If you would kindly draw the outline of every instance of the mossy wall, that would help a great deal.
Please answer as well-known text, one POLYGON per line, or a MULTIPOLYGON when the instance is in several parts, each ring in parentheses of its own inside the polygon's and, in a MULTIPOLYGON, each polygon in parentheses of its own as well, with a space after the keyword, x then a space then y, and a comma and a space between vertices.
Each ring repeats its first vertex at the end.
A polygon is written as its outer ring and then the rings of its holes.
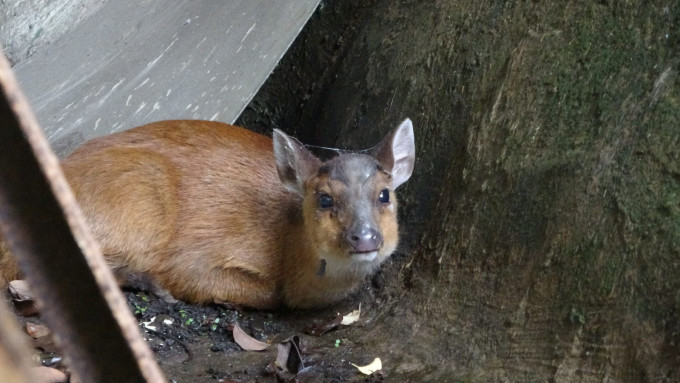
POLYGON ((240 122, 254 129, 284 128, 309 143, 364 149, 408 115, 415 123, 418 159, 414 177, 401 191, 402 249, 374 280, 370 296, 380 314, 367 333, 367 347, 380 354, 395 376, 421 381, 628 381, 680 381, 680 4, 676 1, 614 1, 518 2, 445 0, 428 2, 396 1, 326 2, 240 122))

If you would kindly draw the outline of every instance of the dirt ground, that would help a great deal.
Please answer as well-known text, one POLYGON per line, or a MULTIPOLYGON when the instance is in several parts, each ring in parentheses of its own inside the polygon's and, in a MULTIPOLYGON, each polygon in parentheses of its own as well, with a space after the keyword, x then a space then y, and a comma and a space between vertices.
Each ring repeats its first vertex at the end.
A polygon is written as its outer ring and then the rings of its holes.
POLYGON ((265 134, 278 127, 311 144, 362 150, 407 116, 414 121, 418 155, 414 176, 400 191, 401 248, 353 299, 321 311, 241 312, 224 308, 166 304, 144 294, 127 293, 140 321, 169 315, 174 323, 147 335, 168 378, 178 381, 276 382, 266 367, 277 357, 274 348, 263 352, 240 352, 225 325, 236 321, 256 338, 275 344, 294 335, 301 336, 304 362, 311 367, 297 381, 324 382, 386 381, 396 382, 680 382, 680 194, 680 77, 680 5, 674 1, 524 2, 435 0, 324 2, 282 62, 237 123, 265 134), (304 334, 307 326, 356 309, 361 302, 362 320, 319 337, 304 334), (377 356, 384 362, 382 374, 365 377, 349 364, 367 364, 377 356))
POLYGON ((358 308, 358 300, 350 300, 328 309, 315 311, 296 311, 262 312, 231 309, 220 306, 199 306, 180 303, 169 305, 165 302, 143 292, 128 292, 127 296, 133 310, 140 321, 141 328, 169 379, 178 382, 266 382, 286 381, 293 375, 281 375, 277 378, 274 362, 277 356, 277 344, 296 335, 301 337, 301 352, 305 369, 296 377, 299 382, 349 382, 382 381, 377 375, 370 377, 361 374, 350 363, 367 366, 377 355, 367 355, 362 350, 364 328, 375 320, 375 307, 362 305, 362 315, 359 323, 330 331, 320 336, 307 335, 313 325, 326 323, 340 313, 346 314, 358 308), (248 334, 271 345, 266 351, 243 351, 235 341, 228 325, 238 323, 248 334), (153 317, 158 329, 151 332, 143 322, 149 322, 153 317), (160 325, 164 319, 170 319, 173 323, 169 325, 160 325))
MULTIPOLYGON (((130 308, 138 320, 140 330, 154 352, 158 361, 170 382, 381 382, 388 377, 381 371, 368 376, 360 373, 351 363, 361 366, 368 365, 377 355, 366 354, 362 348, 369 340, 364 338, 365 331, 377 318, 377 299, 362 307, 359 322, 346 326, 327 326, 335 318, 358 309, 361 302, 355 297, 331 308, 319 310, 263 312, 217 305, 202 306, 183 303, 169 303, 149 293, 142 291, 124 291, 130 308), (302 363, 297 374, 288 373, 276 368, 277 344, 298 335, 302 363), (248 335, 270 345, 265 351, 244 351, 234 339, 233 324, 238 324, 248 335)), ((69 372, 50 335, 38 337, 30 341, 41 364, 69 372)), ((22 311, 15 311, 23 329, 31 325, 44 325, 39 314, 25 314, 25 304, 22 311)))

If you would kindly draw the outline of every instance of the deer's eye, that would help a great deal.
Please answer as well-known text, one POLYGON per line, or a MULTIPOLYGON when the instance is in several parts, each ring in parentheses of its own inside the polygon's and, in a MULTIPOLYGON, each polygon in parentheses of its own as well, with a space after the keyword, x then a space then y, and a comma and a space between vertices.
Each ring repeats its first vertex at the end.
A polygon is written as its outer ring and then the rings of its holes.
POLYGON ((318 198, 318 204, 319 208, 323 209, 327 209, 332 207, 334 203, 333 202, 333 198, 327 194, 323 193, 325 194, 321 194, 318 198))
POLYGON ((384 204, 389 203, 390 201, 389 189, 384 189, 380 192, 379 197, 379 201, 384 204))

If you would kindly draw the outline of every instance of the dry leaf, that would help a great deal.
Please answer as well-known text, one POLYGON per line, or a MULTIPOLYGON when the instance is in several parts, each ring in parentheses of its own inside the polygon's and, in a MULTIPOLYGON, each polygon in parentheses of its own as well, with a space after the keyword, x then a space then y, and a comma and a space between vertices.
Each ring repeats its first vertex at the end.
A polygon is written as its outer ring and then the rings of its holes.
POLYGON ((33 338, 40 338, 46 336, 50 334, 50 331, 46 326, 30 322, 26 322, 26 332, 33 338))
POLYGON ((382 368, 382 364, 380 358, 375 358, 373 362, 371 364, 364 366, 359 366, 353 363, 350 363, 355 367, 362 373, 366 375, 370 375, 377 371, 381 370, 382 368))
POLYGON ((278 351, 275 365, 284 371, 289 373, 296 374, 305 367, 301 357, 300 346, 300 339, 298 336, 294 336, 289 339, 277 345, 277 351, 278 351))
POLYGON ((26 317, 36 316, 39 312, 34 302, 30 300, 13 300, 14 306, 21 316, 26 317))
POLYGON ((341 322, 342 325, 349 325, 358 321, 361 313, 361 305, 360 303, 358 310, 354 310, 350 313, 344 316, 341 322))
POLYGON ((29 286, 27 281, 23 280, 14 280, 9 283, 9 290, 14 300, 23 301, 30 301, 34 300, 34 296, 29 286))
POLYGON ((270 346, 267 343, 260 341, 245 333, 245 331, 237 324, 239 323, 234 323, 233 327, 233 335, 235 342, 245 350, 248 351, 261 351, 266 349, 270 346))
POLYGON ((63 383, 68 382, 68 378, 66 374, 61 371, 54 368, 47 367, 43 366, 33 367, 32 370, 32 374, 31 374, 36 381, 44 383, 63 383))
POLYGON ((33 316, 38 314, 38 310, 33 301, 34 297, 26 281, 22 280, 16 280, 9 282, 8 290, 12 296, 12 301, 19 314, 25 317, 33 316))
POLYGON ((331 320, 324 322, 318 322, 306 327, 304 331, 307 335, 320 336, 338 327, 341 323, 343 319, 343 315, 339 315, 331 320))
POLYGON ((355 310, 348 314, 343 316, 339 315, 332 319, 328 321, 319 323, 318 322, 306 327, 304 331, 307 335, 320 336, 336 328, 341 325, 350 325, 354 323, 359 320, 361 311, 361 306, 360 304, 358 310, 355 310))
POLYGON ((41 338, 32 339, 31 343, 33 348, 39 349, 46 353, 56 353, 59 351, 57 347, 54 342, 53 337, 49 336, 39 337, 41 338))
POLYGON ((299 370, 292 381, 296 383, 318 383, 321 377, 324 377, 325 375, 324 367, 316 366, 308 366, 299 370))
POLYGON ((151 318, 150 319, 150 320, 146 322, 142 321, 143 327, 152 331, 157 331, 157 327, 155 324, 156 319, 157 317, 155 316, 151 318))

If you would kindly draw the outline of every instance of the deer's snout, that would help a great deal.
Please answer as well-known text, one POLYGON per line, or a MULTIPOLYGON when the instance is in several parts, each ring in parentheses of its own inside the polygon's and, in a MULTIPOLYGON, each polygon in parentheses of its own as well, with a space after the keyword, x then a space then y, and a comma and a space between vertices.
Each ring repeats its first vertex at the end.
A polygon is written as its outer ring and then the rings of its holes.
POLYGON ((350 230, 347 234, 346 238, 355 253, 365 253, 378 251, 382 243, 383 239, 379 231, 369 226, 361 226, 361 227, 350 230))

